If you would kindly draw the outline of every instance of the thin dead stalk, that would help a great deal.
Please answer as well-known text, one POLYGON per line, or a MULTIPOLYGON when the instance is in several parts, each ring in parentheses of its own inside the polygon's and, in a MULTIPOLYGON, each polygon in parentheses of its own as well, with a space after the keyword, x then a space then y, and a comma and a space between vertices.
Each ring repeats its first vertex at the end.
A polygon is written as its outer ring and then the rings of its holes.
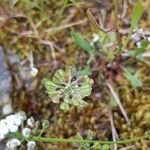
POLYGON ((126 112, 122 105, 120 100, 113 87, 108 81, 106 84, 109 89, 111 93, 114 98, 114 99, 118 105, 127 123, 130 124, 130 122, 126 112))
POLYGON ((114 19, 115 23, 115 30, 116 36, 118 43, 120 51, 121 49, 121 40, 119 32, 119 16, 118 18, 119 10, 119 0, 114 0, 114 17, 115 21, 114 19))
MULTIPOLYGON (((120 139, 119 138, 115 127, 113 117, 112 110, 110 109, 108 109, 108 111, 110 122, 112 134, 113 141, 116 142, 116 140, 120 139)), ((117 144, 114 144, 114 150, 117 150, 117 144)))
POLYGON ((123 3, 123 10, 120 18, 123 19, 126 17, 127 13, 127 0, 124 0, 123 3))
POLYGON ((85 19, 84 20, 80 20, 76 22, 68 23, 69 24, 62 25, 58 27, 47 29, 43 31, 45 32, 52 32, 57 31, 68 28, 74 26, 82 24, 87 22, 89 20, 85 19))

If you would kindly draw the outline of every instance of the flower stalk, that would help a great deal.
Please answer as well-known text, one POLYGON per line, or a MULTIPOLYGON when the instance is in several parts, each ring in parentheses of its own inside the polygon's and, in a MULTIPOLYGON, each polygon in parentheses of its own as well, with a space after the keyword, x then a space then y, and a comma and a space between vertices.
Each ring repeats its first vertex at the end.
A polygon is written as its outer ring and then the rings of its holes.
MULTIPOLYGON (((84 140, 78 139, 72 139, 56 138, 45 137, 37 136, 32 136, 27 138, 28 140, 38 142, 53 143, 69 143, 67 144, 76 143, 92 143, 90 144, 97 142, 99 142, 99 144, 107 144, 111 145, 116 144, 127 144, 137 142, 141 140, 149 138, 149 135, 144 135, 146 136, 137 137, 129 139, 123 140, 109 141, 93 140, 86 140, 82 139, 84 140)), ((18 133, 17 138, 21 139, 24 138, 21 134, 18 133)))

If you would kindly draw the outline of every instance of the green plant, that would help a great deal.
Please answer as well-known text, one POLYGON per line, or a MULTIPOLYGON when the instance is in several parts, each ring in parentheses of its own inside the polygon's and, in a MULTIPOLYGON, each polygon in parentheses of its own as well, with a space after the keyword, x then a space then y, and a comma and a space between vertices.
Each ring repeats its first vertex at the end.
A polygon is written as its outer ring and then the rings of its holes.
POLYGON ((109 150, 112 145, 115 144, 127 144, 150 138, 149 137, 149 135, 147 135, 130 139, 123 140, 112 142, 114 141, 106 141, 94 140, 93 138, 95 137, 95 133, 90 130, 87 131, 87 136, 85 140, 79 133, 78 133, 76 137, 71 139, 59 138, 43 137, 43 132, 44 134, 47 130, 49 126, 49 122, 46 120, 43 121, 42 124, 38 121, 35 121, 33 117, 27 118, 25 112, 19 112, 12 115, 7 116, 5 119, 0 120, 0 128, 3 129, 0 134, 0 141, 5 139, 7 141, 6 145, 8 149, 9 150, 17 149, 19 147, 20 149, 24 149, 28 148, 28 150, 34 150, 36 146, 36 142, 55 143, 63 143, 74 144, 72 143, 79 145, 79 148, 82 150, 109 150))
POLYGON ((137 28, 138 24, 143 13, 143 8, 139 0, 138 0, 135 5, 133 9, 132 17, 131 22, 131 29, 137 28))
POLYGON ((43 79, 42 82, 44 85, 49 96, 53 103, 59 103, 61 100, 60 109, 67 111, 69 110, 71 105, 73 105, 81 108, 87 105, 87 102, 84 101, 83 98, 90 95, 92 89, 91 85, 92 87, 93 80, 92 80, 86 75, 82 75, 76 71, 76 69, 72 67, 67 67, 65 71, 64 71, 60 69, 56 71, 52 79, 53 80, 50 80, 46 78, 43 79))
MULTIPOLYGON (((90 65, 92 65, 98 70, 101 66, 102 70, 101 69, 99 73, 98 82, 103 83, 105 87, 107 85, 108 90, 110 90, 110 100, 108 104, 110 109, 114 107, 119 106, 122 112, 126 112, 122 108, 121 103, 119 100, 119 91, 115 92, 118 86, 114 85, 113 84, 117 77, 121 80, 119 77, 122 77, 120 71, 122 67, 124 77, 129 81, 131 85, 135 88, 143 86, 139 76, 142 78, 139 71, 133 71, 121 66, 128 63, 128 58, 134 59, 135 58, 143 61, 143 54, 147 49, 148 43, 145 39, 140 42, 141 46, 129 51, 126 44, 124 49, 127 49, 127 58, 122 58, 122 51, 118 51, 118 47, 122 49, 122 38, 120 41, 118 10, 119 0, 114 0, 115 8, 115 32, 111 33, 101 33, 98 35, 98 39, 91 42, 87 42, 82 35, 78 32, 72 31, 71 34, 76 44, 91 56, 87 62, 88 65, 82 70, 78 71, 72 67, 67 67, 66 70, 59 69, 55 73, 51 80, 47 78, 43 78, 42 82, 45 87, 50 99, 53 103, 60 103, 60 108, 65 111, 67 111, 72 107, 70 106, 83 107, 88 104, 83 99, 91 94, 93 80, 87 76, 92 74, 92 66, 90 69, 90 65), (97 59, 97 55, 99 59, 96 65, 91 63, 93 59, 97 59), (117 43, 118 40, 118 45, 114 45, 117 43), (114 39, 114 33, 116 34, 114 39), (118 103, 116 103, 116 98, 117 100, 118 103), (102 61, 102 65, 100 64, 102 61), (98 67, 96 66, 98 63, 98 67)), ((16 137, 18 139, 23 143, 31 141, 33 142, 60 143, 74 143, 79 145, 80 149, 91 150, 109 150, 115 144, 122 145, 126 144, 139 142, 149 138, 148 131, 146 135, 139 137, 132 137, 131 139, 111 141, 105 141, 95 140, 95 135, 91 132, 84 138, 78 132, 77 137, 65 139, 66 138, 56 138, 44 136, 45 131, 48 129, 49 123, 48 121, 42 123, 42 128, 38 128, 39 122, 33 127, 32 133, 37 133, 28 135, 30 136, 25 136, 26 134, 19 132, 22 131, 22 126, 19 126, 20 131, 13 133, 6 135, 6 138, 12 138, 16 137)), ((37 11, 36 12, 40 14, 40 18, 34 20, 33 22, 37 28, 41 27, 43 32, 43 27, 45 19, 45 0, 40 0, 36 1, 30 0, 8 0, 11 2, 11 6, 17 6, 17 1, 23 4, 27 3, 30 7, 37 11)), ((131 31, 137 27, 143 11, 143 7, 139 1, 137 1, 134 7, 131 22, 131 31)), ((55 27, 63 17, 63 13, 66 7, 71 6, 73 1, 63 0, 64 4, 62 8, 59 12, 56 18, 56 24, 54 23, 55 27)), ((51 45, 51 43, 44 40, 40 42, 46 43, 46 45, 51 45)), ((6 122, 3 121, 1 123, 2 130, 6 122)), ((0 135, 1 137, 3 132, 5 134, 6 130, 3 129, 0 135)), ((142 101, 146 95, 143 94, 142 101)), ((129 40, 132 33, 129 33, 129 40)), ((29 127, 29 124, 25 122, 25 126, 27 124, 29 127)), ((133 125, 132 122, 132 117, 131 119, 131 125, 133 125)), ((44 34, 43 35, 45 37, 49 37, 44 34)), ((126 121, 130 121, 127 117, 126 121)), ((15 128, 8 127, 13 130, 15 128)), ((121 113, 125 116, 127 114, 121 113)), ((130 130, 130 128, 126 130, 130 130)))
POLYGON ((79 32, 72 31, 71 34, 72 38, 73 38, 75 43, 81 48, 91 55, 93 54, 95 50, 94 51, 94 47, 91 46, 83 37, 79 32))
POLYGON ((130 80, 131 85, 135 88, 143 86, 142 85, 142 83, 140 79, 139 78, 139 72, 138 71, 134 73, 134 74, 129 71, 128 69, 124 68, 123 67, 123 72, 124 70, 123 74, 126 78, 129 82, 130 80))
POLYGON ((141 46, 137 48, 136 48, 133 50, 128 52, 129 56, 134 57, 140 60, 143 60, 142 54, 146 51, 145 50, 148 46, 149 42, 145 40, 142 40, 141 42, 141 46))
POLYGON ((49 19, 48 18, 45 13, 45 4, 46 0, 39 0, 35 1, 29 0, 7 0, 9 4, 11 7, 15 7, 16 4, 19 3, 23 5, 27 6, 27 8, 34 9, 34 8, 38 10, 37 12, 40 14, 40 18, 41 22, 47 20, 45 19, 49 19))
POLYGON ((71 34, 74 41, 78 46, 90 55, 90 57, 88 61, 87 60, 87 64, 90 64, 95 57, 98 56, 101 58, 104 58, 111 62, 115 57, 115 56, 117 53, 117 51, 110 51, 109 48, 113 46, 116 40, 115 34, 113 33, 108 34, 106 33, 101 32, 98 34, 93 34, 93 40, 90 42, 86 41, 83 36, 79 33, 75 31, 72 31, 71 34))
MULTIPOLYGON (((75 143, 73 144, 77 145, 79 150, 91 150, 102 149, 102 146, 98 143, 100 142, 94 142, 93 144, 89 143, 75 143)), ((95 138, 95 133, 93 131, 89 130, 87 131, 87 135, 86 139, 89 140, 93 140, 94 136, 95 138)), ((83 138, 80 133, 76 133, 78 134, 75 136, 75 139, 79 140, 83 140, 83 138)))
POLYGON ((127 37, 126 40, 123 45, 125 45, 122 47, 126 48, 128 43, 129 43, 129 41, 131 37, 133 29, 137 28, 138 24, 143 13, 143 9, 142 5, 139 0, 135 3, 133 10, 131 20, 131 25, 130 32, 127 37))

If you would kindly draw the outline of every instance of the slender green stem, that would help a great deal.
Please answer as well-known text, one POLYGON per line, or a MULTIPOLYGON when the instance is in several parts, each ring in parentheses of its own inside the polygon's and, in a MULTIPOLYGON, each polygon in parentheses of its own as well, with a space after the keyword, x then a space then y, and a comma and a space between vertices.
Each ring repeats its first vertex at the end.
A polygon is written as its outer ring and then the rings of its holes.
POLYGON ((8 137, 15 137, 21 140, 23 139, 23 140, 27 139, 25 140, 29 141, 27 140, 32 141, 38 142, 53 143, 69 143, 67 144, 76 143, 82 143, 80 144, 88 143, 92 143, 90 144, 97 142, 99 142, 99 144, 106 144, 110 145, 117 144, 127 144, 137 142, 144 139, 148 139, 150 136, 150 135, 140 136, 142 137, 137 137, 129 139, 124 140, 112 141, 108 141, 94 140, 74 139, 69 139, 59 138, 43 137, 37 136, 33 136, 26 138, 22 135, 22 134, 18 132, 14 134, 9 134, 8 137))
MULTIPOLYGON (((54 143, 71 143, 69 144, 74 143, 92 143, 99 142, 99 144, 110 144, 108 145, 117 144, 127 144, 136 142, 141 140, 146 139, 150 137, 150 135, 144 135, 146 136, 137 137, 129 139, 123 140, 113 141, 109 141, 93 140, 72 139, 56 138, 46 137, 32 136, 28 138, 27 139, 27 140, 32 141, 39 142, 54 143)), ((18 132, 16 132, 18 133, 14 135, 14 134, 9 135, 9 137, 14 137, 14 136, 19 139, 24 139, 23 135, 18 132)))
POLYGON ((150 136, 145 136, 133 138, 131 139, 117 141, 113 142, 115 141, 104 141, 88 140, 75 139, 71 139, 55 138, 50 138, 38 137, 34 136, 28 139, 31 140, 32 140, 36 142, 45 142, 50 143, 48 142, 52 143, 50 142, 55 143, 90 143, 99 142, 101 144, 111 144, 109 145, 114 144, 126 144, 136 142, 141 140, 144 139, 148 138, 150 136))

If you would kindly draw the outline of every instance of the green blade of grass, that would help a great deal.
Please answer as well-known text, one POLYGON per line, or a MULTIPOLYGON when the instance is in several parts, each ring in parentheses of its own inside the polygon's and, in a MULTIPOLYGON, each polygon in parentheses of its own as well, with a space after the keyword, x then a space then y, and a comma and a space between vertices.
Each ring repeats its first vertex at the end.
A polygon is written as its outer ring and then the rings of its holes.
POLYGON ((138 24, 143 12, 143 8, 140 2, 138 1, 137 1, 133 9, 132 18, 131 23, 131 27, 132 29, 136 28, 138 24))
POLYGON ((73 31, 72 30, 71 35, 77 45, 81 48, 87 52, 91 55, 94 51, 93 47, 86 41, 80 33, 73 31))

